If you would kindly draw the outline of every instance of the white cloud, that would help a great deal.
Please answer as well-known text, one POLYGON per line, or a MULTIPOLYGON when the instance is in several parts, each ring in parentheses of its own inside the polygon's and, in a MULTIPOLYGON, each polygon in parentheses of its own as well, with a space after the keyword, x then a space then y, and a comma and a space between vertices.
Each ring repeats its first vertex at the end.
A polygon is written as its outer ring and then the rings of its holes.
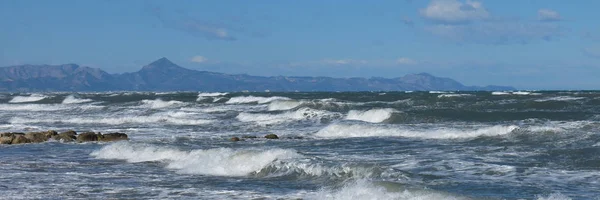
POLYGON ((543 21, 559 21, 562 19, 559 13, 553 10, 547 9, 539 9, 538 12, 538 20, 543 21))
POLYGON ((326 64, 343 65, 349 65, 354 64, 352 65, 359 64, 366 64, 369 62, 365 60, 346 59, 324 59, 322 62, 326 64))
POLYGON ((414 60, 406 57, 401 57, 396 60, 396 62, 397 64, 402 65, 413 65, 418 63, 414 60))
POLYGON ((207 61, 207 59, 205 57, 197 55, 197 56, 192 57, 190 61, 196 63, 202 63, 207 61))
POLYGON ((460 1, 456 0, 432 0, 426 8, 420 10, 420 14, 425 18, 432 21, 440 23, 452 24, 469 22, 477 20, 481 20, 485 19, 489 17, 488 11, 484 8, 482 3, 477 1, 468 0, 464 3, 460 1))

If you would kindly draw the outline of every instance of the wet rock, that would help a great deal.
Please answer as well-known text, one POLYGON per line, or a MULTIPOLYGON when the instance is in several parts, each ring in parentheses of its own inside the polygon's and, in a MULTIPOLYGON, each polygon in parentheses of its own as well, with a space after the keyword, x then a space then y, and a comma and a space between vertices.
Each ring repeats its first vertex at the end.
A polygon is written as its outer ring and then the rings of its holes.
POLYGON ((64 132, 63 132, 57 135, 52 136, 52 139, 59 141, 65 142, 69 142, 74 141, 77 137, 77 133, 75 131, 71 130, 68 131, 64 132))
POLYGON ((239 137, 232 137, 231 139, 230 137, 230 141, 237 142, 237 141, 241 141, 239 137))
POLYGON ((279 139, 279 137, 275 134, 268 134, 264 136, 264 138, 269 139, 279 139))
POLYGON ((8 136, 1 136, 0 139, 0 144, 11 144, 14 137, 8 136))
POLYGON ((30 140, 23 135, 15 135, 11 142, 11 144, 20 144, 31 143, 31 140, 30 140))
POLYGON ((98 134, 97 134, 93 132, 84 132, 86 133, 82 133, 78 135, 77 136, 77 142, 87 142, 98 141, 98 134))
POLYGON ((37 143, 44 142, 51 138, 53 136, 57 135, 57 132, 52 130, 48 130, 50 131, 40 132, 30 132, 23 135, 33 143, 37 143))
POLYGON ((120 133, 116 132, 115 133, 111 133, 105 134, 98 133, 98 137, 99 141, 108 142, 113 141, 128 140, 128 135, 124 133, 120 133))

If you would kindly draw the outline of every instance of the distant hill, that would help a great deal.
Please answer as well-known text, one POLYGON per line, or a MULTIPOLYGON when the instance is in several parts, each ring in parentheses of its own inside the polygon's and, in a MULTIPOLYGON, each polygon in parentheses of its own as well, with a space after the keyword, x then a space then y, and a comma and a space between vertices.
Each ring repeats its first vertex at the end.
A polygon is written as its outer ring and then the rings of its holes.
POLYGON ((118 91, 122 90, 133 91, 260 91, 268 90, 273 91, 395 91, 442 90, 447 91, 464 90, 468 91, 477 90, 515 90, 515 88, 507 86, 487 86, 483 87, 471 86, 466 86, 452 79, 436 77, 427 73, 411 74, 397 78, 343 78, 319 77, 275 76, 271 77, 253 76, 243 74, 235 75, 221 73, 193 70, 181 67, 173 63, 166 58, 161 58, 145 66, 140 70, 136 72, 120 74, 110 74, 100 69, 81 66, 75 64, 53 65, 21 65, 0 68, 0 91, 19 91, 23 92, 44 91, 118 91))

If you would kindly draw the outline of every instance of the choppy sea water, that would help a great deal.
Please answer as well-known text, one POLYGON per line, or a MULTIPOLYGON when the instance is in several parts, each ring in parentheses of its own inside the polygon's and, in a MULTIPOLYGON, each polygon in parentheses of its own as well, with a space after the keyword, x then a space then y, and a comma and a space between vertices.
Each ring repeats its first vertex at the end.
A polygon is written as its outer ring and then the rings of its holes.
POLYGON ((35 144, 13 145, 0 145, 0 199, 105 199, 109 198, 142 199, 599 199, 600 195, 600 92, 588 91, 522 92, 449 92, 288 93, 115 92, 111 93, 0 93, 0 132, 49 130, 64 131, 72 129, 78 131, 123 132, 129 135, 130 141, 111 143, 64 143, 56 141, 35 144), (268 140, 261 137, 270 133, 278 134, 279 140, 268 140), (229 141, 234 137, 258 136, 238 142, 229 141))

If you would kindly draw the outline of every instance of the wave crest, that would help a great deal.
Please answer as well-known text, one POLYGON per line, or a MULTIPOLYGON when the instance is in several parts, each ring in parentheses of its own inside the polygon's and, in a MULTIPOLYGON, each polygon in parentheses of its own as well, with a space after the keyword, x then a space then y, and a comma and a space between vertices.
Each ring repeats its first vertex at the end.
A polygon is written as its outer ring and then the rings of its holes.
POLYGON ((246 104, 251 103, 264 104, 269 103, 273 101, 282 100, 291 100, 290 98, 277 96, 269 97, 265 97, 247 96, 242 96, 238 97, 233 97, 226 102, 226 104, 246 104))
POLYGON ((9 102, 10 103, 21 103, 32 102, 36 102, 44 99, 48 97, 48 96, 43 95, 39 94, 33 94, 29 96, 16 96, 12 98, 9 102))
POLYGON ((338 124, 332 124, 315 133, 315 136, 325 138, 341 138, 364 137, 383 137, 387 136, 396 137, 424 138, 429 139, 444 139, 467 138, 471 138, 481 136, 494 136, 507 134, 519 128, 518 126, 493 126, 470 130, 463 130, 444 128, 429 130, 413 130, 397 128, 368 125, 356 124, 352 125, 338 124))
POLYGON ((118 142, 103 147, 99 150, 92 152, 90 155, 100 159, 114 159, 125 160, 131 163, 154 161, 158 161, 167 163, 166 168, 175 170, 181 173, 192 174, 198 174, 218 176, 246 176, 254 172, 258 172, 271 163, 276 160, 282 160, 303 157, 295 151, 287 149, 242 149, 236 150, 228 148, 203 149, 188 151, 183 151, 166 147, 162 147, 147 145, 138 145, 127 142, 118 142))
POLYGON ((380 123, 388 119, 392 116, 393 113, 398 112, 395 110, 390 108, 387 108, 383 109, 373 109, 365 111, 352 110, 348 112, 347 116, 346 117, 347 120, 356 120, 368 122, 373 123, 380 123))
POLYGON ((79 99, 73 96, 74 95, 70 95, 66 97, 65 98, 62 102, 62 104, 76 104, 90 102, 94 100, 89 99, 79 99))

